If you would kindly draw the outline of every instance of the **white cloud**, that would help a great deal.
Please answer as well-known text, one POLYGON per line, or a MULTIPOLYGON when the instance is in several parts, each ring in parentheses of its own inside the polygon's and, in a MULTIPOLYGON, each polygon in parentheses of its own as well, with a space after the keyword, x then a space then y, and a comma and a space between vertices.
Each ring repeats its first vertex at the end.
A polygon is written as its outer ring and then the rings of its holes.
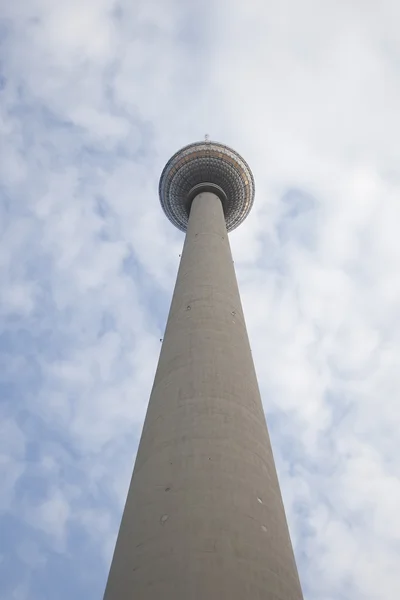
POLYGON ((41 504, 32 510, 33 514, 28 516, 32 519, 34 526, 53 536, 58 544, 62 547, 65 543, 66 527, 70 512, 70 508, 68 500, 59 489, 52 489, 49 495, 41 504))
POLYGON ((25 470, 24 460, 25 444, 25 439, 20 429, 12 419, 8 418, 3 420, 0 424, 0 476, 2 483, 2 489, 0 507, 3 510, 8 508, 15 500, 15 486, 25 470))
POLYGON ((46 562, 46 558, 41 552, 37 544, 28 541, 24 541, 18 548, 18 553, 21 559, 31 567, 31 568, 36 569, 44 566, 46 562))

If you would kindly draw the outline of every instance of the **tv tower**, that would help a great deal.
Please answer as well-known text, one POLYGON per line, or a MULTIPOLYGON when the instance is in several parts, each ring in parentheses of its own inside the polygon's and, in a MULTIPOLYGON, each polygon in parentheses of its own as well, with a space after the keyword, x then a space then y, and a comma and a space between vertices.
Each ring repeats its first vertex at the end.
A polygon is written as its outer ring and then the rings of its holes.
POLYGON ((172 223, 186 234, 183 251, 154 382, 105 593, 104 600, 303 600, 249 343, 227 233, 243 222, 252 207, 255 192, 253 176, 247 164, 238 153, 224 145, 209 140, 207 135, 206 140, 183 147, 169 160, 161 175, 159 192, 162 208, 172 223))

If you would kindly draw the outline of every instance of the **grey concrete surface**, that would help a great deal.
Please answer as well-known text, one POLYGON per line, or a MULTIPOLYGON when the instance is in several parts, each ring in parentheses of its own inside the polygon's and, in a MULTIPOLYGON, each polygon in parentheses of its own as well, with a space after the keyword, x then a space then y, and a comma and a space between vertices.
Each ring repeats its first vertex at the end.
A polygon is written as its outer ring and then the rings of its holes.
POLYGON ((193 201, 186 238, 154 383, 105 593, 104 600, 299 600, 303 599, 291 544, 247 334, 220 200, 213 193, 201 193, 193 201))

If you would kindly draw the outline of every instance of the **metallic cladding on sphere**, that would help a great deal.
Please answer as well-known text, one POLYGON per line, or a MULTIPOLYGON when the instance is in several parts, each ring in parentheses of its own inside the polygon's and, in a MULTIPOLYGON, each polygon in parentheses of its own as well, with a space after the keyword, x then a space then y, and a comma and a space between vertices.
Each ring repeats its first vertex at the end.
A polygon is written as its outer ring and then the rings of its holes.
POLYGON ((249 167, 242 157, 234 150, 222 144, 215 142, 204 141, 191 144, 186 146, 173 155, 166 165, 160 178, 159 189, 160 202, 167 217, 179 230, 186 231, 194 188, 199 194, 204 186, 204 191, 212 191, 220 197, 223 205, 226 224, 228 232, 236 228, 247 216, 253 204, 255 191, 254 179, 249 167))

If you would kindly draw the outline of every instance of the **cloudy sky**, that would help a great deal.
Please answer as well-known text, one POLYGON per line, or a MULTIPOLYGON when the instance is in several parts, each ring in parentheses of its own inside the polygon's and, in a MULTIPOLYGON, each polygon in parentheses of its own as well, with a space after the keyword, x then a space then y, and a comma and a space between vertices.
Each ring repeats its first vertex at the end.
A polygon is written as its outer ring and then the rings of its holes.
POLYGON ((237 149, 251 165, 256 181, 256 201, 249 219, 230 236, 240 288, 298 564, 306 600, 397 600, 400 596, 400 256, 400 69, 399 6, 397 0, 326 0, 247 0, 20 0, 1 2, 0 14, 0 600, 101 600, 158 356, 184 236, 163 217, 157 194, 158 177, 166 160, 181 146, 208 135, 237 149))

